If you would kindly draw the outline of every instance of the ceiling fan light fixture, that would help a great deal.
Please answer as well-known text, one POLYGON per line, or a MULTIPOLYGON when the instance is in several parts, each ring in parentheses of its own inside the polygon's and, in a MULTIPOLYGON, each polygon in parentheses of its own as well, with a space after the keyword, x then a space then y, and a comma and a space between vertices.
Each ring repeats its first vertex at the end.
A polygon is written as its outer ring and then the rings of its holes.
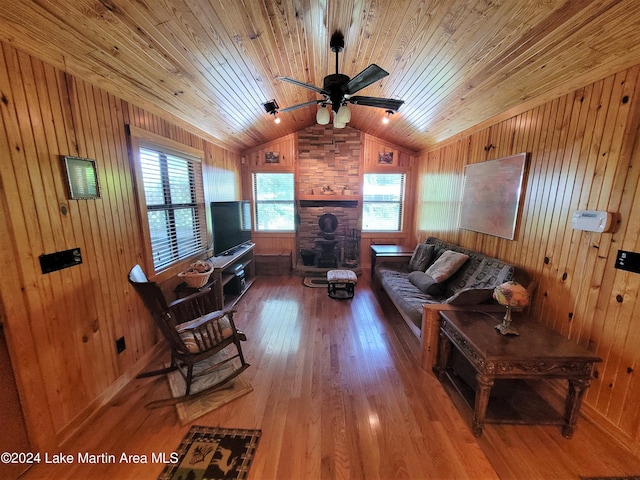
POLYGON ((346 123, 342 122, 338 114, 336 114, 334 115, 333 124, 334 128, 340 129, 345 127, 346 125, 346 123))
POLYGON ((326 108, 327 107, 323 105, 318 109, 317 113, 316 118, 317 123, 321 125, 325 125, 329 123, 330 119, 330 115, 329 110, 326 108))
POLYGON ((392 115, 395 113, 391 110, 386 110, 386 115, 383 117, 382 122, 385 125, 389 123, 391 115, 392 115))
POLYGON ((339 109, 336 115, 336 118, 339 123, 344 123, 344 124, 348 123, 351 119, 351 113, 349 107, 345 104, 344 103, 339 109))
POLYGON ((276 124, 280 124, 281 120, 279 116, 277 111, 272 113, 274 116, 274 123, 276 124))

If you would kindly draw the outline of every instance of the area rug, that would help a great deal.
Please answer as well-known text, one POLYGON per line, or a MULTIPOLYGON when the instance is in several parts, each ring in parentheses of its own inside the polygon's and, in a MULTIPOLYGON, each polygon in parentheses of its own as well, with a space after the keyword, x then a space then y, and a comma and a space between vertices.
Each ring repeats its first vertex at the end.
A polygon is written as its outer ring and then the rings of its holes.
MULTIPOLYGON (((253 387, 243 374, 241 374, 215 391, 197 398, 178 403, 175 405, 178 416, 183 425, 187 424, 207 413, 220 407, 252 391, 253 387)), ((203 390, 216 383, 222 378, 230 374, 236 366, 233 361, 214 372, 195 379, 192 383, 192 394, 203 390)), ((185 382, 179 371, 174 371, 167 375, 173 397, 178 397, 185 394, 185 382)), ((220 355, 216 355, 203 362, 194 369, 196 373, 204 368, 221 361, 225 356, 224 350, 220 355)))
POLYGON ((178 458, 177 462, 167 464, 157 480, 188 480, 239 479, 246 478, 261 435, 261 430, 233 429, 199 426, 192 426, 183 439, 176 451, 178 458))
POLYGON ((328 284, 326 277, 304 277, 303 281, 303 285, 313 288, 327 288, 327 282, 328 284))

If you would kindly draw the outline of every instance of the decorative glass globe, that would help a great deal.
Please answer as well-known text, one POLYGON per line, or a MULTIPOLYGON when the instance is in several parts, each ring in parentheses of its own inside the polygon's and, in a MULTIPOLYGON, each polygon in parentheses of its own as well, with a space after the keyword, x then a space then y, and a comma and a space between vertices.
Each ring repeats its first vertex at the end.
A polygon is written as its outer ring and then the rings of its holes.
POLYGON ((499 304, 506 307, 506 313, 502 323, 498 324, 495 328, 503 335, 518 335, 518 332, 511 327, 511 312, 513 308, 522 308, 528 305, 529 301, 529 292, 523 286, 516 282, 510 281, 495 287, 493 297, 499 304))

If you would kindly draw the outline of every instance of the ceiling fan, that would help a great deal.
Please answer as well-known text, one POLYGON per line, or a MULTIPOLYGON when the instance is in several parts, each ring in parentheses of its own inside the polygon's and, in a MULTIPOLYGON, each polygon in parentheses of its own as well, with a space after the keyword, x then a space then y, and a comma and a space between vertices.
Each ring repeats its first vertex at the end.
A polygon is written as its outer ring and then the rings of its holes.
MULTIPOLYGON (((346 75, 338 73, 338 55, 344 48, 344 35, 339 31, 335 31, 330 40, 330 48, 336 55, 336 73, 327 75, 324 79, 322 88, 289 77, 279 76, 277 79, 314 91, 322 95, 323 99, 309 101, 284 108, 278 110, 276 101, 266 103, 265 107, 268 113, 287 112, 300 108, 317 104, 324 106, 330 105, 334 113, 334 126, 344 126, 350 119, 350 112, 346 104, 362 105, 384 109, 390 115, 398 110, 405 101, 379 97, 359 96, 354 94, 390 74, 376 64, 370 65, 351 79, 346 75)), ((320 108, 318 112, 317 119, 318 123, 325 124, 329 122, 329 111, 325 108, 320 108)))

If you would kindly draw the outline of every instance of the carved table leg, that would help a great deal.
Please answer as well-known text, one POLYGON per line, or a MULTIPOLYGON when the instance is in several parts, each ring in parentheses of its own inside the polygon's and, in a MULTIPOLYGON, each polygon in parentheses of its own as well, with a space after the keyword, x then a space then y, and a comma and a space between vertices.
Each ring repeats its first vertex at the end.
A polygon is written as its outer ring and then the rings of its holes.
POLYGON ((473 416, 473 433, 476 437, 480 437, 482 434, 483 426, 491 390, 494 384, 493 378, 484 376, 480 374, 476 375, 477 382, 474 411, 473 416))
POLYGON ((578 418, 581 405, 584 394, 589 385, 590 381, 587 379, 569 379, 568 393, 565 405, 565 410, 564 423, 562 429, 562 435, 566 438, 571 438, 578 418))
POLYGON ((437 362, 433 369, 434 372, 440 381, 444 381, 446 372, 447 364, 448 364, 451 350, 451 342, 449 338, 440 330, 439 336, 438 355, 437 362))

